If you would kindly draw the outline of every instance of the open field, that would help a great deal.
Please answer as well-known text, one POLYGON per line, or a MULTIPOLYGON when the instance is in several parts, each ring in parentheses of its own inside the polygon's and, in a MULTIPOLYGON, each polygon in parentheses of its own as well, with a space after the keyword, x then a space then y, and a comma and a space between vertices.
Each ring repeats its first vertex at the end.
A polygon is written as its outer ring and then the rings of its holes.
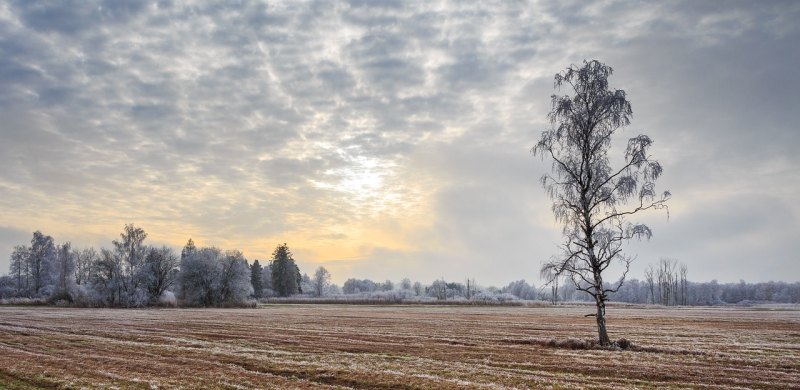
POLYGON ((651 309, 609 308, 608 315, 611 338, 625 337, 652 351, 575 350, 546 346, 547 339, 594 338, 594 319, 582 316, 591 310, 578 308, 297 305, 270 305, 257 309, 169 309, 153 310, 75 309, 43 307, 0 307, 0 388, 172 388, 176 387, 247 388, 578 388, 663 387, 728 388, 800 388, 800 311, 744 309, 651 309))

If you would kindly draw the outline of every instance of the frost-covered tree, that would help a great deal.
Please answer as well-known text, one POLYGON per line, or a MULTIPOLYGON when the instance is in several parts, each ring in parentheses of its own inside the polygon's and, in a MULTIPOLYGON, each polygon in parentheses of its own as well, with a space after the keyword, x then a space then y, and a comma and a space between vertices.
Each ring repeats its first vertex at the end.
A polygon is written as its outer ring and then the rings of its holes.
POLYGON ((421 296, 424 290, 424 286, 419 282, 418 281, 413 284, 413 289, 415 296, 421 296))
POLYGON ((345 294, 354 294, 361 291, 358 289, 357 282, 358 280, 354 278, 349 278, 343 283, 342 288, 342 293, 345 294))
POLYGON ((436 280, 428 287, 427 292, 429 296, 433 296, 439 300, 447 300, 447 283, 444 279, 440 279, 436 280))
POLYGON ((118 240, 112 241, 113 251, 109 252, 113 259, 103 259, 107 266, 113 265, 114 274, 112 283, 116 290, 114 300, 116 305, 127 306, 145 306, 150 299, 145 285, 150 277, 142 269, 147 248, 144 244, 147 235, 143 229, 136 227, 132 224, 126 224, 118 240))
POLYGON ((320 297, 326 293, 328 288, 330 284, 330 280, 331 276, 328 270, 322 266, 319 266, 316 270, 312 279, 313 291, 315 296, 320 297))
POLYGON ((53 292, 51 294, 53 299, 62 299, 72 301, 70 293, 74 284, 75 257, 71 247, 71 243, 67 242, 58 246, 55 264, 51 267, 52 275, 51 277, 55 284, 53 292))
POLYGON ((337 284, 333 283, 329 283, 324 294, 325 295, 341 295, 342 293, 341 289, 337 284))
POLYGON ((613 72, 612 68, 595 60, 585 62, 580 67, 573 65, 555 76, 555 88, 567 88, 569 95, 552 95, 552 111, 548 114, 553 127, 543 132, 539 140, 532 150, 533 154, 552 161, 552 174, 545 174, 542 178, 543 187, 554 202, 553 211, 558 222, 562 223, 565 240, 562 255, 553 258, 542 267, 553 270, 553 275, 568 275, 578 289, 590 295, 596 303, 596 319, 600 345, 610 345, 606 326, 605 309, 608 293, 616 291, 623 282, 632 257, 622 252, 622 244, 633 238, 650 238, 652 233, 646 225, 627 222, 630 216, 648 209, 665 209, 670 193, 656 194, 655 182, 662 172, 662 166, 647 152, 653 142, 647 135, 639 135, 628 140, 623 165, 613 168, 608 155, 614 133, 631 122, 632 108, 625 91, 609 88, 608 79, 613 72), (604 283, 605 272, 614 261, 620 263, 624 270, 616 286, 607 287, 604 283))
POLYGON ((241 252, 237 250, 230 250, 225 252, 224 256, 220 260, 220 274, 219 287, 217 301, 221 304, 229 304, 236 305, 244 303, 253 292, 253 288, 251 284, 251 276, 250 269, 245 258, 241 252))
POLYGON ((17 288, 14 276, 8 275, 4 275, 0 277, 0 299, 10 298, 17 295, 17 288))
POLYGON ((408 278, 403 278, 400 283, 400 288, 403 290, 411 290, 412 287, 412 283, 410 279, 408 278))
POLYGON ((501 289, 501 293, 507 293, 515 296, 521 299, 528 300, 533 300, 537 299, 538 292, 533 285, 528 283, 524 280, 520 280, 512 282, 507 286, 501 289))
POLYGON ((120 232, 120 240, 114 240, 113 245, 121 257, 128 267, 136 267, 142 262, 145 255, 145 251, 143 243, 147 236, 147 234, 142 228, 138 228, 131 224, 125 224, 122 234, 120 232))
POLYGON ((146 252, 143 263, 138 272, 137 276, 142 286, 147 293, 147 296, 150 303, 154 303, 158 301, 167 290, 171 288, 177 279, 178 273, 179 260, 172 248, 163 246, 160 248, 150 247, 146 248, 146 252))
POLYGON ((191 238, 189 238, 181 253, 181 260, 190 255, 195 253, 197 250, 197 248, 194 242, 191 238))
POLYGON ((540 271, 540 278, 549 282, 551 288, 550 297, 551 303, 555 306, 557 304, 559 296, 558 294, 559 284, 561 277, 560 275, 555 274, 555 270, 552 268, 542 268, 540 271))
POLYGON ((119 258, 111 251, 107 249, 101 249, 100 253, 92 266, 92 272, 90 276, 90 281, 94 295, 96 301, 105 306, 119 306, 121 302, 122 288, 119 258))
POLYGON ((30 288, 30 274, 29 270, 30 248, 24 245, 19 245, 14 247, 11 255, 10 272, 15 281, 16 296, 21 296, 28 293, 30 288))
POLYGON ((43 234, 39 231, 35 231, 31 243, 29 261, 28 267, 32 283, 30 287, 30 295, 49 295, 52 288, 51 267, 55 262, 56 250, 53 237, 43 234))
POLYGON ((272 270, 271 266, 268 262, 265 266, 262 266, 261 276, 262 290, 262 296, 271 297, 276 295, 274 288, 273 290, 272 277, 272 270))
MULTIPOLYGON (((680 285, 681 305, 687 305, 688 279, 687 281, 688 267, 682 263, 679 270, 680 274, 680 285)), ((771 298, 767 298, 766 300, 771 300, 771 298)))
POLYGON ((368 279, 358 280, 360 279, 351 278, 346 280, 342 288, 342 293, 347 294, 370 293, 376 291, 380 289, 380 285, 368 279))
POLYGON ((313 282, 311 278, 308 274, 303 274, 300 280, 300 287, 298 292, 302 294, 304 292, 313 294, 314 292, 314 287, 313 282))
POLYGON ((263 289, 264 289, 262 276, 263 272, 263 268, 257 258, 250 267, 251 277, 251 284, 253 288, 253 297, 259 298, 263 296, 263 289))
POLYGON ((648 287, 649 295, 649 300, 651 304, 655 304, 655 289, 654 274, 654 270, 652 264, 645 269, 645 279, 648 287))
POLYGON ((677 271, 678 261, 675 259, 661 258, 658 264, 657 275, 659 296, 661 304, 667 306, 672 305, 676 303, 677 271))
POLYGON ((94 248, 90 247, 80 250, 76 249, 74 250, 75 264, 75 281, 77 285, 82 285, 87 283, 90 279, 93 272, 92 265, 95 264, 100 255, 98 253, 94 248))
POLYGON ((286 243, 277 246, 272 255, 272 258, 270 263, 272 283, 273 289, 278 296, 284 297, 299 293, 302 293, 301 282, 302 284, 302 277, 289 249, 286 243))
POLYGON ((250 270, 246 260, 239 251, 227 251, 223 253, 219 248, 201 248, 189 253, 181 260, 178 278, 182 296, 186 304, 196 306, 238 305, 245 302, 252 291, 250 279, 250 270))
POLYGON ((219 265, 219 260, 221 256, 221 251, 216 248, 203 248, 186 255, 181 261, 180 266, 179 281, 182 295, 189 305, 210 306, 215 305, 215 291, 218 287, 219 275, 221 268, 219 265))
POLYGON ((119 260, 121 277, 120 279, 123 289, 123 293, 127 295, 125 299, 130 300, 138 291, 143 280, 134 276, 139 274, 139 268, 143 262, 146 250, 143 243, 147 236, 144 230, 136 227, 132 224, 125 224, 122 234, 120 232, 120 239, 112 242, 119 260))

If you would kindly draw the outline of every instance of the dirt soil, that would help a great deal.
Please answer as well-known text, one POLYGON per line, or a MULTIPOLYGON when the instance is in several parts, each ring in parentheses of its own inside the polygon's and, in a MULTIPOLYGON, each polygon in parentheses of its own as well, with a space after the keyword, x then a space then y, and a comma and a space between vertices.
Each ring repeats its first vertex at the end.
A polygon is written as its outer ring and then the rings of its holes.
POLYGON ((705 308, 701 309, 611 308, 607 311, 611 339, 629 338, 640 351, 623 351, 570 349, 566 340, 596 338, 594 318, 583 316, 592 310, 578 307, 533 308, 521 307, 376 306, 356 305, 268 305, 255 309, 85 309, 42 307, 0 307, 0 388, 302 388, 368 388, 389 389, 482 388, 800 388, 800 310, 705 308))

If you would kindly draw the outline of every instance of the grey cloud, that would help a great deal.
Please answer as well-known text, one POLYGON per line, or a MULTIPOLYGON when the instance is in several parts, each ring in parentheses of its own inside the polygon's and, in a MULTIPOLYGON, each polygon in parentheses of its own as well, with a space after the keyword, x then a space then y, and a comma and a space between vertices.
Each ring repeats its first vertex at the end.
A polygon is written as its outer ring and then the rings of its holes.
POLYGON ((347 3, 351 6, 355 8, 384 9, 401 9, 405 4, 402 0, 384 0, 380 1, 358 0, 348 0, 347 3))
POLYGON ((501 63, 496 63, 481 56, 474 54, 468 54, 458 58, 455 64, 446 66, 441 70, 442 76, 453 88, 460 89, 475 89, 486 90, 498 85, 503 75, 508 71, 510 67, 501 63))
POLYGON ((329 61, 321 61, 318 65, 319 67, 316 76, 324 83, 328 90, 334 93, 344 95, 349 94, 351 90, 355 87, 356 83, 351 73, 346 69, 336 64, 329 61))
POLYGON ((285 15, 279 15, 271 11, 267 4, 259 3, 253 5, 252 9, 245 12, 248 25, 253 28, 261 28, 267 26, 284 26, 289 23, 289 18, 285 15))
POLYGON ((324 170, 329 169, 341 164, 332 163, 326 160, 317 158, 311 159, 303 159, 278 158, 260 162, 265 175, 271 183, 277 187, 291 186, 301 184, 305 184, 308 179, 315 178, 322 174, 324 170))
POLYGON ((647 259, 673 253, 688 261, 700 280, 716 277, 712 268, 729 256, 753 279, 781 278, 782 273, 757 267, 751 260, 760 247, 742 243, 761 236, 769 243, 768 256, 778 269, 795 256, 777 237, 800 234, 798 226, 754 205, 779 204, 783 215, 796 215, 798 133, 793 115, 798 102, 799 5, 795 2, 733 2, 693 1, 659 4, 562 2, 546 4, 507 2, 493 4, 376 2, 372 1, 289 3, 16 2, 0 16, 0 137, 0 214, 34 218, 43 209, 78 223, 159 218, 227 239, 250 239, 308 227, 370 221, 377 194, 358 199, 336 186, 351 174, 365 171, 359 162, 368 157, 385 180, 383 190, 416 200, 403 175, 423 178, 432 198, 434 225, 407 238, 420 247, 409 253, 377 247, 350 268, 364 277, 391 277, 390 273, 417 273, 421 279, 443 276, 456 279, 470 273, 485 275, 488 283, 501 283, 521 275, 531 280, 540 260, 555 253, 559 227, 546 225, 551 209, 536 181, 548 165, 529 156, 528 150, 545 126, 554 73, 585 58, 597 58, 616 67, 612 85, 627 90, 634 106, 634 122, 620 138, 644 132, 657 140, 653 152, 666 166, 662 184, 692 211, 665 225, 655 217, 656 239, 636 248, 647 259), (443 249, 423 246, 425 236, 448 243, 443 249), (718 210, 691 208, 713 198, 720 204, 718 210), (727 192, 746 192, 749 198, 722 196, 727 192), (711 234, 709 224, 729 226, 711 234), (685 244, 693 234, 705 240, 685 244), (422 267, 434 263, 433 277, 422 267))
POLYGON ((413 149, 413 145, 408 142, 400 142, 391 140, 374 133, 369 133, 365 134, 360 134, 344 141, 340 144, 347 149, 355 149, 362 153, 367 153, 374 156, 389 158, 394 158, 405 154, 413 149))
POLYGON ((380 94, 393 94, 396 89, 409 88, 421 84, 424 80, 424 71, 416 64, 401 57, 407 50, 407 41, 397 34, 379 33, 371 33, 347 46, 347 50, 352 61, 357 64, 358 68, 365 78, 362 82, 380 94))
POLYGON ((654 229, 654 236, 651 241, 632 244, 631 249, 640 255, 633 269, 640 275, 648 263, 656 263, 661 256, 677 258, 686 263, 696 273, 710 279, 731 282, 739 279, 765 281, 772 279, 786 279, 773 274, 772 270, 778 270, 785 275, 796 274, 800 271, 797 255, 787 251, 787 243, 793 242, 800 225, 796 208, 777 197, 754 193, 732 193, 714 200, 696 200, 688 209, 673 213, 669 221, 663 216, 652 215, 646 218, 640 218, 654 229))
POLYGON ((100 8, 99 4, 95 3, 78 1, 67 1, 51 3, 38 3, 24 1, 20 1, 15 4, 19 9, 19 13, 26 25, 36 30, 43 31, 51 31, 66 34, 75 34, 91 27, 93 23, 86 22, 98 22, 101 17, 100 8))

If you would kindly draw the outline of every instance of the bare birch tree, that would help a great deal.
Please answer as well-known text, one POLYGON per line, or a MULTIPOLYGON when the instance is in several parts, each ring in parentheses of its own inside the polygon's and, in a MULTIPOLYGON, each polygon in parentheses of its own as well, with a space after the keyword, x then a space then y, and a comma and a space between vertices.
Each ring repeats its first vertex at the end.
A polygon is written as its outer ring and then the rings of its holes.
POLYGON ((674 276, 677 260, 666 258, 660 258, 658 265, 658 271, 657 275, 660 300, 661 305, 667 306, 671 305, 674 301, 673 276, 674 276))
POLYGON ((556 306, 558 299, 558 294, 559 282, 560 276, 555 274, 556 269, 552 267, 542 267, 540 271, 540 278, 547 281, 551 288, 551 303, 556 306))
POLYGON ((608 293, 617 291, 623 282, 633 258, 622 251, 622 243, 633 238, 650 238, 652 234, 647 225, 627 222, 627 218, 639 212, 650 209, 665 209, 670 193, 656 194, 655 182, 662 172, 662 166, 647 153, 653 142, 647 135, 639 135, 629 139, 623 165, 612 168, 608 155, 614 133, 631 122, 632 109, 624 90, 609 89, 608 78, 613 72, 612 68, 593 59, 580 67, 573 65, 555 76, 555 88, 567 88, 572 95, 552 95, 552 110, 548 116, 553 126, 542 133, 541 138, 532 150, 533 154, 552 160, 552 173, 542 176, 542 183, 547 193, 554 202, 553 211, 558 222, 562 223, 565 240, 562 255, 554 257, 542 266, 546 269, 553 269, 552 275, 564 275, 571 278, 577 289, 590 295, 596 303, 596 319, 600 345, 611 345, 606 327, 605 309, 608 293), (614 262, 620 263, 624 269, 619 281, 612 286, 604 285, 604 272, 614 262))
POLYGON ((680 286, 681 296, 681 305, 687 305, 687 280, 688 268, 683 262, 680 266, 680 282, 681 288, 680 286))
POLYGON ((651 263, 645 271, 645 277, 649 293, 650 301, 651 304, 655 304, 655 292, 654 269, 651 263))

